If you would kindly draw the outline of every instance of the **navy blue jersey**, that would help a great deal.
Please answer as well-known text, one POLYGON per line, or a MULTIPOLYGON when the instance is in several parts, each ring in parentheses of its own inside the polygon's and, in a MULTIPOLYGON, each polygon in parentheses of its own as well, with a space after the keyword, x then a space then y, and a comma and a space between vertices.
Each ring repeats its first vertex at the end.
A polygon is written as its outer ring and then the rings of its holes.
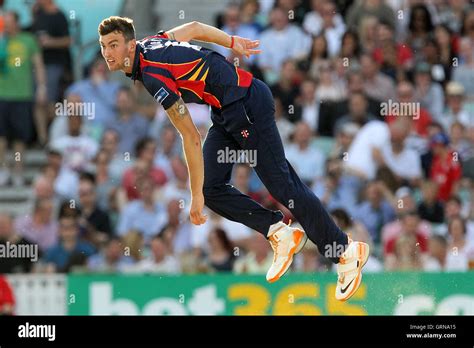
POLYGON ((140 80, 151 95, 167 109, 175 103, 180 97, 187 103, 208 104, 216 108, 220 108, 244 97, 252 81, 252 74, 236 67, 220 54, 211 50, 185 42, 171 41, 163 31, 156 35, 137 41, 136 52, 132 73, 127 75, 134 80, 140 80))

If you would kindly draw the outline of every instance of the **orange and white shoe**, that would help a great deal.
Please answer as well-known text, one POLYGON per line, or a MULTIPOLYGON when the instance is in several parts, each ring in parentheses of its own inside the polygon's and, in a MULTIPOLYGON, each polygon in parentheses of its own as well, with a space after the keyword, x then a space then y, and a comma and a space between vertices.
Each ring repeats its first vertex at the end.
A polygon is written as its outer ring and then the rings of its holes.
POLYGON ((271 283, 277 281, 283 276, 290 266, 293 260, 293 256, 299 252, 304 246, 307 240, 307 236, 303 230, 298 228, 293 228, 281 222, 279 222, 271 226, 267 236, 274 252, 274 256, 272 264, 266 275, 267 281, 271 283))
POLYGON ((362 269, 369 257, 369 245, 362 242, 353 241, 349 239, 349 244, 347 248, 340 258, 340 260, 337 266, 338 280, 335 295, 336 299, 342 301, 346 301, 355 294, 361 283, 362 277, 362 269))

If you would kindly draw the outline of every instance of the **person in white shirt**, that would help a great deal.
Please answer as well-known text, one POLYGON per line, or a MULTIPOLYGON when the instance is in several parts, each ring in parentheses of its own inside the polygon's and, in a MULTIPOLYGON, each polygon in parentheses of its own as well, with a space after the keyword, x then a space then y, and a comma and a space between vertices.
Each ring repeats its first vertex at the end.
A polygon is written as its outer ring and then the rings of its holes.
POLYGON ((312 137, 312 131, 308 124, 301 120, 296 126, 294 134, 294 143, 289 145, 285 151, 287 159, 301 178, 304 181, 310 185, 314 182, 315 179, 324 175, 325 157, 323 152, 311 145, 312 137))
POLYGON ((280 8, 277 7, 272 10, 270 18, 272 26, 263 32, 260 39, 260 45, 261 53, 258 58, 258 65, 264 71, 265 79, 270 85, 278 80, 279 75, 283 62, 289 58, 298 59, 304 58, 309 52, 311 44, 311 39, 302 29, 295 25, 289 23, 288 15, 280 8))
POLYGON ((464 99, 465 95, 464 88, 460 83, 453 81, 448 83, 446 87, 447 107, 444 113, 439 117, 437 119, 441 124, 446 132, 450 132, 450 128, 453 123, 458 122, 462 124, 466 127, 474 127, 474 113, 467 111, 464 107, 464 99))
POLYGON ((83 116, 77 115, 68 115, 68 134, 52 141, 50 145, 51 148, 59 152, 63 157, 63 163, 62 165, 72 170, 79 171, 85 170, 90 165, 98 150, 99 149, 98 144, 94 139, 85 135, 81 135, 81 129, 83 120, 83 116))

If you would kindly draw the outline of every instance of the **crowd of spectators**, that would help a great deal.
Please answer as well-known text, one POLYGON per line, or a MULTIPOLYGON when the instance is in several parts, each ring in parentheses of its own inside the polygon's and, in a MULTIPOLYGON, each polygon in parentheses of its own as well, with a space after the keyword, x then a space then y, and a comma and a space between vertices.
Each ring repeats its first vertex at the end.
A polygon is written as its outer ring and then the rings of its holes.
MULTIPOLYGON (((369 242, 373 251, 366 268, 371 272, 407 270, 434 271, 466 271, 474 268, 474 6, 467 0, 357 0, 348 2, 328 0, 244 0, 232 3, 216 18, 216 24, 227 33, 260 40, 262 54, 249 58, 235 57, 229 49, 215 49, 271 86, 275 101, 275 116, 288 159, 304 182, 315 192, 340 227, 354 239, 369 242)), ((0 242, 38 244, 42 256, 35 264, 19 259, 0 262, 0 273, 23 272, 122 272, 199 273, 209 272, 266 273, 274 255, 263 235, 208 211, 208 222, 200 226, 191 225, 188 216, 190 202, 188 176, 179 137, 163 111, 139 84, 122 85, 109 72, 100 55, 89 65, 87 78, 63 86, 69 40, 67 25, 50 25, 68 22, 52 0, 36 1, 34 23, 28 31, 20 29, 17 15, 11 12, 3 13, 3 37, 8 37, 6 55, 0 57, 0 185, 23 186, 21 160, 10 167, 5 161, 6 135, 10 135, 14 151, 27 152, 34 135, 47 154, 47 163, 33 183, 34 201, 31 211, 16 217, 0 212, 0 242), (15 70, 12 55, 24 55, 22 67, 15 70), (62 102, 75 106, 58 111, 52 102, 62 102), (12 80, 21 81, 17 88, 11 89, 12 80)), ((263 205, 284 212, 286 222, 293 218, 290 212, 270 196, 249 165, 240 163, 235 165, 231 184, 263 205)), ((293 272, 316 272, 332 270, 332 266, 310 241, 292 264, 293 272)), ((190 113, 204 140, 210 122, 208 106, 189 104, 190 113)))

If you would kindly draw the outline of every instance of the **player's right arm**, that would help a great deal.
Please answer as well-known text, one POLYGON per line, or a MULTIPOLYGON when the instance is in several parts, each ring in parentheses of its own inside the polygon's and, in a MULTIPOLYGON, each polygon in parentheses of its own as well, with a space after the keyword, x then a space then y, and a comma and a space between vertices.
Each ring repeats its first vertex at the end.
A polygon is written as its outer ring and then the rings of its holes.
POLYGON ((170 39, 178 41, 188 41, 195 40, 213 43, 233 50, 238 54, 248 57, 253 54, 257 54, 262 51, 254 49, 259 46, 259 40, 251 40, 237 36, 231 36, 219 29, 197 21, 193 21, 174 28, 165 32, 170 39))
POLYGON ((190 213, 190 219, 193 224, 198 225, 205 223, 207 218, 203 215, 204 203, 203 189, 204 177, 204 163, 202 151, 201 138, 200 134, 193 122, 186 105, 180 97, 173 105, 165 110, 171 122, 179 133, 182 139, 183 147, 189 175, 190 179, 191 195, 192 199, 190 213))

